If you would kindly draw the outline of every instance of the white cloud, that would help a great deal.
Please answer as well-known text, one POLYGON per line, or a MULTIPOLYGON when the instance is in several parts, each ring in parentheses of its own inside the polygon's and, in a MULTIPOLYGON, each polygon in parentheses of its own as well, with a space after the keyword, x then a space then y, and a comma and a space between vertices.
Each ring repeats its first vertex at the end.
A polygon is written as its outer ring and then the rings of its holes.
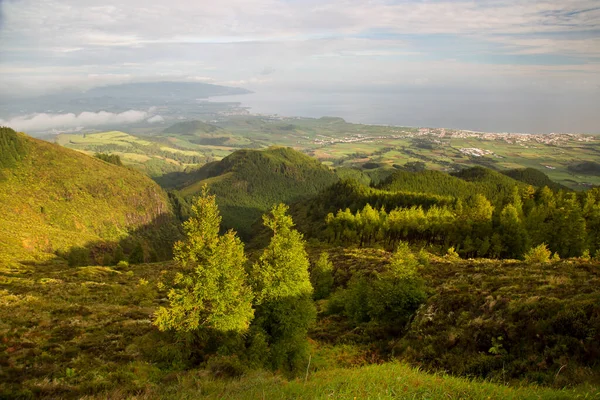
POLYGON ((163 117, 159 115, 155 115, 147 119, 147 122, 152 123, 161 123, 165 121, 163 117))
MULTIPOLYGON (((101 0, 6 0, 1 2, 3 19, 0 31, 0 73, 6 82, 0 82, 0 88, 13 94, 23 91, 55 90, 66 86, 84 88, 100 84, 157 79, 195 80, 218 83, 242 82, 252 89, 266 85, 293 85, 300 81, 339 81, 340 74, 351 82, 364 80, 373 75, 373 81, 389 80, 399 83, 416 80, 392 73, 419 63, 419 77, 434 83, 437 70, 433 63, 452 58, 480 68, 473 60, 483 54, 497 55, 575 57, 574 64, 600 65, 600 12, 597 0, 525 0, 455 1, 319 0, 286 1, 272 0, 225 0, 217 2, 205 0, 132 0, 117 2, 101 0), (437 42, 443 43, 432 47, 423 46, 423 41, 437 42), (452 38, 450 44, 442 40, 452 38), (272 79, 258 79, 262 75, 272 79)), ((506 73, 510 75, 528 74, 526 66, 514 64, 506 73)), ((541 67, 551 63, 540 58, 533 61, 541 67)), ((460 80, 461 71, 456 70, 449 80, 460 80)), ((495 76, 487 75, 487 81, 495 80, 495 76)))
MULTIPOLYGON (((19 131, 34 132, 47 131, 52 129, 86 127, 98 126, 111 124, 132 123, 139 122, 149 117, 146 111, 131 110, 120 113, 112 113, 103 111, 99 112, 83 112, 77 115, 72 113, 62 114, 53 114, 39 113, 31 115, 18 116, 7 120, 0 119, 0 126, 7 126, 19 131)), ((160 116, 155 116, 150 119, 158 117, 162 119, 160 116)), ((159 120, 155 120, 151 122, 159 122, 159 120)))

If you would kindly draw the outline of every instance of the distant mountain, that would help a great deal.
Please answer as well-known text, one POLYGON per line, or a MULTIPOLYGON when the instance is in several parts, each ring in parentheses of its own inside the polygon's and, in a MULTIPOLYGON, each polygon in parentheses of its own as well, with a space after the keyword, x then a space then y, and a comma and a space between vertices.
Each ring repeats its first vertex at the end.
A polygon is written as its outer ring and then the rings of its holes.
POLYGON ((557 191, 561 190, 565 190, 570 191, 571 189, 559 183, 552 181, 546 174, 541 171, 534 168, 524 168, 522 169, 514 169, 500 172, 501 173, 514 179, 528 184, 534 186, 538 187, 542 187, 546 186, 551 189, 557 191))
POLYGON ((289 148, 272 147, 265 150, 238 150, 218 162, 209 163, 194 173, 178 193, 188 200, 199 192, 204 184, 208 184, 212 193, 217 194, 217 201, 223 216, 223 227, 234 228, 243 236, 248 234, 252 225, 272 206, 280 202, 292 202, 312 196, 337 181, 337 176, 328 168, 315 159, 289 148))
POLYGON ((89 264, 110 262, 119 244, 126 254, 140 244, 145 259, 168 258, 173 241, 177 239, 178 232, 171 204, 165 192, 147 176, 130 168, 114 165, 61 146, 32 138, 8 128, 0 128, 0 264, 5 263, 46 261, 57 253, 68 255, 77 247, 86 248, 89 264))
POLYGON ((251 93, 251 91, 241 88, 223 86, 211 84, 195 82, 143 82, 141 83, 130 83, 93 88, 83 93, 80 97, 91 98, 103 97, 124 98, 141 98, 160 99, 164 100, 173 99, 177 100, 188 99, 204 98, 216 96, 244 94, 251 93))
MULTIPOLYGON (((160 107, 160 115, 167 119, 180 117, 183 113, 187 115, 213 115, 218 111, 227 109, 227 107, 211 101, 210 106, 198 107, 197 100, 217 96, 246 94, 251 92, 243 88, 231 87, 195 82, 142 82, 113 85, 93 88, 82 92, 65 92, 30 98, 14 99, 7 101, 0 102, 0 118, 8 120, 13 117, 35 113, 66 114, 64 113, 99 112, 121 113, 131 110, 147 110, 151 107, 160 107)), ((105 124, 95 123, 96 126, 102 125, 111 126, 118 130, 123 123, 111 124, 108 120, 105 124)))

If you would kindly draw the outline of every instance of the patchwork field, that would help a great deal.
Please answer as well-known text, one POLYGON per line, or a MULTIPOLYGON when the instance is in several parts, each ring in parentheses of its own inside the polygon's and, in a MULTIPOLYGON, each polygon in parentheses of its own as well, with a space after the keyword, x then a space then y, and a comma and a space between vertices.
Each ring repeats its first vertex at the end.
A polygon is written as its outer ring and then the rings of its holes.
POLYGON ((600 184, 600 175, 576 173, 569 169, 571 165, 584 161, 598 162, 600 153, 600 141, 596 136, 567 134, 549 135, 500 134, 470 132, 439 129, 398 127, 352 124, 338 118, 283 118, 260 116, 232 116, 205 123, 199 121, 176 124, 160 131, 138 130, 133 129, 131 133, 115 132, 58 135, 55 140, 62 145, 89 153, 104 152, 120 155, 124 163, 134 166, 156 176, 200 166, 209 161, 219 160, 240 148, 263 148, 273 145, 287 146, 305 152, 333 167, 341 166, 362 168, 365 163, 378 163, 381 168, 399 167, 408 162, 422 162, 428 170, 454 171, 468 166, 481 165, 498 170, 532 167, 542 171, 555 181, 571 188, 578 189, 600 184), (180 124, 189 124, 182 130, 180 124))

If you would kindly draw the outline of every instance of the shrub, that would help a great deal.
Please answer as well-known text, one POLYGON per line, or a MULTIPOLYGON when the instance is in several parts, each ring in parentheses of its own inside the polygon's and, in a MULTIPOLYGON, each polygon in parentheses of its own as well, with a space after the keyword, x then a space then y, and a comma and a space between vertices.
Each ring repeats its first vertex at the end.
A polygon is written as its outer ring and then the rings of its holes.
POLYGON ((447 251, 447 254, 443 257, 449 260, 459 260, 460 258, 459 254, 456 251, 454 247, 450 247, 447 251))
POLYGON ((85 248, 81 247, 73 247, 69 252, 67 257, 68 265, 71 266, 84 266, 90 264, 90 257, 89 250, 85 248))
POLYGON ((122 270, 127 269, 129 267, 129 263, 126 261, 124 260, 122 260, 118 262, 116 266, 118 268, 116 269, 122 270))
POLYGON ((531 249, 525 253, 524 258, 525 263, 545 263, 549 262, 552 254, 545 243, 543 243, 531 249))
POLYGON ((582 254, 580 258, 585 261, 589 261, 591 260, 590 251, 587 249, 585 249, 582 254))

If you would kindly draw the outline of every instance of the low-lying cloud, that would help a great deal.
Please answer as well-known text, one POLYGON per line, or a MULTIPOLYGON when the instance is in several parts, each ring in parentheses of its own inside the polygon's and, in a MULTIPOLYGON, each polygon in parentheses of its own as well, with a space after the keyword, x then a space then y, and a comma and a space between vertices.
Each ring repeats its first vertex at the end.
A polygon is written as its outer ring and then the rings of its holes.
POLYGON ((70 129, 82 127, 89 127, 106 125, 134 123, 146 120, 149 122, 159 122, 163 121, 162 117, 150 114, 146 111, 134 110, 131 110, 120 113, 113 113, 104 111, 96 112, 83 112, 79 114, 70 113, 60 114, 55 114, 39 113, 14 117, 8 120, 4 120, 0 119, 0 125, 10 127, 16 130, 28 132, 35 132, 46 131, 56 129, 70 129))

